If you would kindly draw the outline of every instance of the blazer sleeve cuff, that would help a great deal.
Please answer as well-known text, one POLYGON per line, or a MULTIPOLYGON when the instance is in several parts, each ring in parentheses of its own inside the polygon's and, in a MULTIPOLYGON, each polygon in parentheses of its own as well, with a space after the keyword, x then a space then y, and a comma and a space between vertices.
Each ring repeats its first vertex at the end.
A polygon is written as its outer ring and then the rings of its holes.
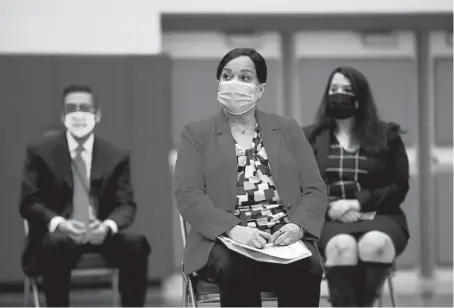
POLYGON ((49 232, 49 233, 53 233, 56 229, 60 223, 64 222, 66 219, 60 216, 55 216, 50 220, 48 228, 49 232))
POLYGON ((306 230, 305 229, 305 228, 298 224, 297 224, 300 228, 302 232, 303 235, 301 240, 309 240, 314 241, 312 240, 317 240, 317 237, 316 237, 306 230))
POLYGON ((371 196, 371 194, 370 190, 363 190, 358 192, 357 191, 356 196, 358 201, 361 207, 361 211, 367 211, 370 207, 368 204, 370 200, 371 196))
POLYGON ((106 219, 108 220, 104 220, 104 224, 108 226, 111 229, 112 233, 112 234, 116 234, 118 231, 118 226, 116 222, 110 219, 106 219))
POLYGON ((229 231, 235 226, 241 223, 241 220, 230 214, 224 218, 222 222, 219 220, 217 221, 207 222, 200 227, 202 228, 199 229, 204 236, 213 241, 219 236, 224 234, 229 231))

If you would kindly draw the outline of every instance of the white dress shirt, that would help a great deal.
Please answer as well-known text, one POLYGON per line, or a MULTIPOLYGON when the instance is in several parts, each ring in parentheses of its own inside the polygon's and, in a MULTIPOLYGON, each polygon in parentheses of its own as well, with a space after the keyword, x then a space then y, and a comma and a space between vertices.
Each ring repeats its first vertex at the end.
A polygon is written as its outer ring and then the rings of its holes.
MULTIPOLYGON (((91 134, 87 139, 83 145, 83 149, 81 153, 81 156, 85 163, 87 169, 86 173, 90 181, 92 163, 92 159, 94 140, 94 134, 91 134)), ((76 149, 78 148, 79 144, 68 131, 66 134, 68 145, 69 152, 72 159, 74 159, 76 155, 76 149)), ((62 222, 66 219, 60 216, 56 216, 51 219, 49 226, 49 232, 53 233, 61 222, 62 222)), ((114 234, 118 232, 118 228, 117 224, 112 220, 108 219, 103 222, 105 225, 109 226, 114 234)), ((96 215, 93 209, 92 205, 90 205, 90 218, 96 215)))

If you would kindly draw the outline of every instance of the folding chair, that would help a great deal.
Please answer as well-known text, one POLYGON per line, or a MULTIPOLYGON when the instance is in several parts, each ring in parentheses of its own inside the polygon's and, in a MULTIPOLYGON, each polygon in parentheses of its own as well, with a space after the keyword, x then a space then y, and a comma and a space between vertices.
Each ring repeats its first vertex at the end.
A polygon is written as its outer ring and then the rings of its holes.
MULTIPOLYGON (((101 255, 92 253, 82 255, 82 256, 76 268, 72 270, 71 277, 103 277, 110 276, 112 281, 112 289, 114 294, 112 303, 114 307, 119 307, 118 273, 118 269, 113 269, 108 267, 101 255)), ((34 307, 40 307, 38 284, 38 277, 30 277, 26 276, 24 282, 24 306, 27 307, 29 303, 30 289, 32 290, 33 294, 34 307)), ((24 219, 24 227, 25 235, 28 236, 29 230, 28 222, 24 219)))
MULTIPOLYGON (((183 286, 182 307, 196 307, 202 303, 220 303, 219 288, 214 282, 203 279, 195 273, 190 274, 188 275, 184 273, 184 264, 182 261, 181 268, 181 272, 183 279, 183 286)), ((186 223, 179 213, 180 228, 183 246, 185 246, 188 232, 186 223)), ((262 301, 277 301, 277 297, 274 292, 261 292, 262 301)))

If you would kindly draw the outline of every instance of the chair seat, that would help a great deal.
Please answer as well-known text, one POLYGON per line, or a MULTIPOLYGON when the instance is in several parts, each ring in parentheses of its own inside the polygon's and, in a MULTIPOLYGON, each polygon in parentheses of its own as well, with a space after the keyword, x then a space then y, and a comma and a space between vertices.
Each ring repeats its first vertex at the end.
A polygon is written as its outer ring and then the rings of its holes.
MULTIPOLYGON (((199 277, 195 276, 195 278, 193 275, 192 280, 193 284, 195 287, 196 294, 201 295, 201 296, 208 295, 219 294, 219 287, 214 282, 208 281, 199 277)), ((265 292, 261 292, 263 301, 264 300, 269 299, 275 299, 277 295, 273 292, 269 291, 263 291, 265 292)))
POLYGON ((202 295, 216 294, 219 293, 219 287, 213 282, 208 281, 200 278, 198 277, 193 277, 193 281, 195 288, 197 294, 202 295))
POLYGON ((108 266, 105 260, 100 253, 86 253, 81 256, 81 258, 76 267, 76 269, 83 269, 102 268, 108 268, 108 266))

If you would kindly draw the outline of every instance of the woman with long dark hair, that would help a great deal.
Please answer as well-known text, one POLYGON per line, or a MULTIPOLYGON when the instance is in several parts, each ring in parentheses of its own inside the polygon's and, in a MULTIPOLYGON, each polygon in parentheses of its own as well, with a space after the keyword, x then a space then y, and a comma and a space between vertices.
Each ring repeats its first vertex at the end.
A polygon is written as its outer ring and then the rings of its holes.
POLYGON ((318 247, 325 260, 325 267, 333 306, 372 306, 395 258, 403 252, 409 239, 409 234, 405 216, 400 206, 404 200, 409 188, 409 170, 407 154, 400 135, 402 132, 398 124, 384 122, 380 120, 370 86, 365 76, 353 67, 340 67, 331 72, 314 125, 304 128, 305 133, 313 148, 322 176, 327 184, 330 201, 318 247))

